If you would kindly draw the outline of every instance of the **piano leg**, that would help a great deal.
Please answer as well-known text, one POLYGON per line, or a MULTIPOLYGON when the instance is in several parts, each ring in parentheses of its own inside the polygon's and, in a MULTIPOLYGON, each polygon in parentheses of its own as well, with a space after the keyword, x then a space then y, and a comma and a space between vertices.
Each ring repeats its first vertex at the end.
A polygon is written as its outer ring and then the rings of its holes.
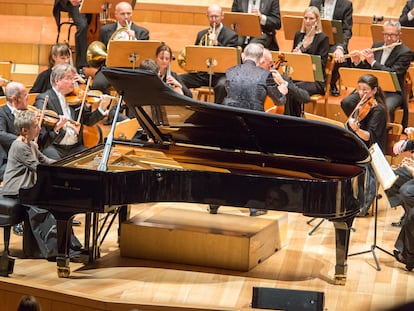
POLYGON ((353 217, 340 221, 334 221, 335 232, 336 238, 336 254, 335 277, 335 285, 345 285, 346 281, 347 267, 347 261, 349 244, 350 234, 350 230, 352 229, 352 225, 354 217, 353 217))
POLYGON ((57 264, 57 269, 58 277, 65 278, 69 277, 70 273, 70 265, 69 267, 70 260, 69 251, 71 242, 72 224, 72 220, 75 215, 60 215, 63 217, 56 218, 57 230, 58 254, 56 258, 57 264))

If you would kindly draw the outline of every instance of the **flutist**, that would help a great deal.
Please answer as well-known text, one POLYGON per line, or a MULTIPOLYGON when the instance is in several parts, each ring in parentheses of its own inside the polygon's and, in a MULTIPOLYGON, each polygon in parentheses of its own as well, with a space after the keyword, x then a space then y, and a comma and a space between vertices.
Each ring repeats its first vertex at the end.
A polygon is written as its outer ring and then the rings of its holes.
MULTIPOLYGON (((395 117, 395 111, 398 107, 403 109, 403 115, 402 124, 404 128, 407 126, 408 116, 408 111, 404 88, 404 78, 412 57, 412 53, 410 48, 403 44, 395 44, 400 42, 401 26, 398 21, 389 20, 385 22, 383 26, 383 32, 384 40, 380 42, 376 42, 369 48, 359 51, 350 51, 352 67, 387 71, 396 73, 401 91, 393 92, 385 92, 386 102, 390 116, 390 121, 394 123, 395 117)), ((358 95, 353 93, 341 101, 341 107, 348 117, 354 109, 359 100, 358 95)))

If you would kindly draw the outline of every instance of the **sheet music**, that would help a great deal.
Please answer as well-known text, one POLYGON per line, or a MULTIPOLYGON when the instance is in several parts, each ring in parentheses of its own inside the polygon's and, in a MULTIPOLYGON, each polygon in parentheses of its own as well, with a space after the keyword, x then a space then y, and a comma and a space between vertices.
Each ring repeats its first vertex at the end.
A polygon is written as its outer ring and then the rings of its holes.
POLYGON ((385 190, 389 189, 394 183, 398 177, 394 172, 385 157, 377 143, 376 143, 371 146, 370 150, 372 161, 371 162, 379 182, 383 188, 385 190))

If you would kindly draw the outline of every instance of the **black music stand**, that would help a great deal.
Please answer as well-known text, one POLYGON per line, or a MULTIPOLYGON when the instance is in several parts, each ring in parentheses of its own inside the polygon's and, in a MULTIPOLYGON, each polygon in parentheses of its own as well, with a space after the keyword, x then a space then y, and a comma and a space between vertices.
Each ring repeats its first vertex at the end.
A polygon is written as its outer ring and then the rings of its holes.
POLYGON ((238 48, 228 47, 221 47, 213 46, 215 47, 193 45, 185 46, 186 62, 186 70, 198 72, 208 72, 209 76, 209 86, 208 102, 210 101, 210 97, 212 85, 212 77, 213 73, 225 73, 227 69, 240 63, 240 51, 238 48))
POLYGON ((155 52, 158 47, 161 43, 161 41, 151 40, 111 40, 108 45, 108 54, 106 62, 107 67, 122 67, 136 69, 134 68, 138 67, 142 60, 150 58, 150 59, 154 59, 155 52))
POLYGON ((229 12, 224 12, 223 24, 228 27, 232 29, 240 36, 258 37, 262 36, 262 31, 261 29, 259 16, 251 13, 229 12))
MULTIPOLYGON (((376 142, 370 149, 371 156, 372 160, 371 162, 380 185, 386 190, 390 188, 398 177, 394 173, 387 161, 380 148, 376 142)), ((378 200, 382 196, 378 194, 378 186, 377 188, 377 192, 375 196, 374 203, 374 234, 373 243, 370 249, 368 250, 347 255, 352 256, 368 253, 372 253, 376 266, 376 270, 379 271, 381 270, 378 259, 374 250, 378 249, 389 255, 394 257, 394 255, 390 252, 377 245, 377 232, 378 210, 378 200)))
MULTIPOLYGON (((330 45, 338 44, 343 42, 343 34, 342 21, 338 20, 321 19, 322 31, 328 36, 330 45)), ((293 40, 296 32, 300 30, 302 26, 303 18, 298 16, 284 15, 282 17, 283 27, 285 34, 285 39, 289 40, 293 40)))

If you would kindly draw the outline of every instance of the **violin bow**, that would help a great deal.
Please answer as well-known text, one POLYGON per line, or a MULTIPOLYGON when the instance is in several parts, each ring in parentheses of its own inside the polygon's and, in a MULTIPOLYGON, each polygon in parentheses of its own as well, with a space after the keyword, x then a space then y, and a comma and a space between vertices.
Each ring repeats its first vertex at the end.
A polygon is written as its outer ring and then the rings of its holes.
MULTIPOLYGON (((49 95, 46 95, 44 100, 43 105, 40 116, 39 125, 38 123, 39 129, 40 129, 42 125, 43 119, 45 115, 45 112, 49 98, 49 95)), ((39 133, 37 137, 36 137, 34 141, 37 143, 40 132, 39 130, 39 133)))
POLYGON ((77 120, 77 123, 80 124, 81 119, 83 111, 84 106, 86 101, 87 94, 89 90, 89 86, 91 81, 91 77, 89 75, 87 82, 85 90, 83 94, 83 96, 81 104, 80 109, 77 120))

